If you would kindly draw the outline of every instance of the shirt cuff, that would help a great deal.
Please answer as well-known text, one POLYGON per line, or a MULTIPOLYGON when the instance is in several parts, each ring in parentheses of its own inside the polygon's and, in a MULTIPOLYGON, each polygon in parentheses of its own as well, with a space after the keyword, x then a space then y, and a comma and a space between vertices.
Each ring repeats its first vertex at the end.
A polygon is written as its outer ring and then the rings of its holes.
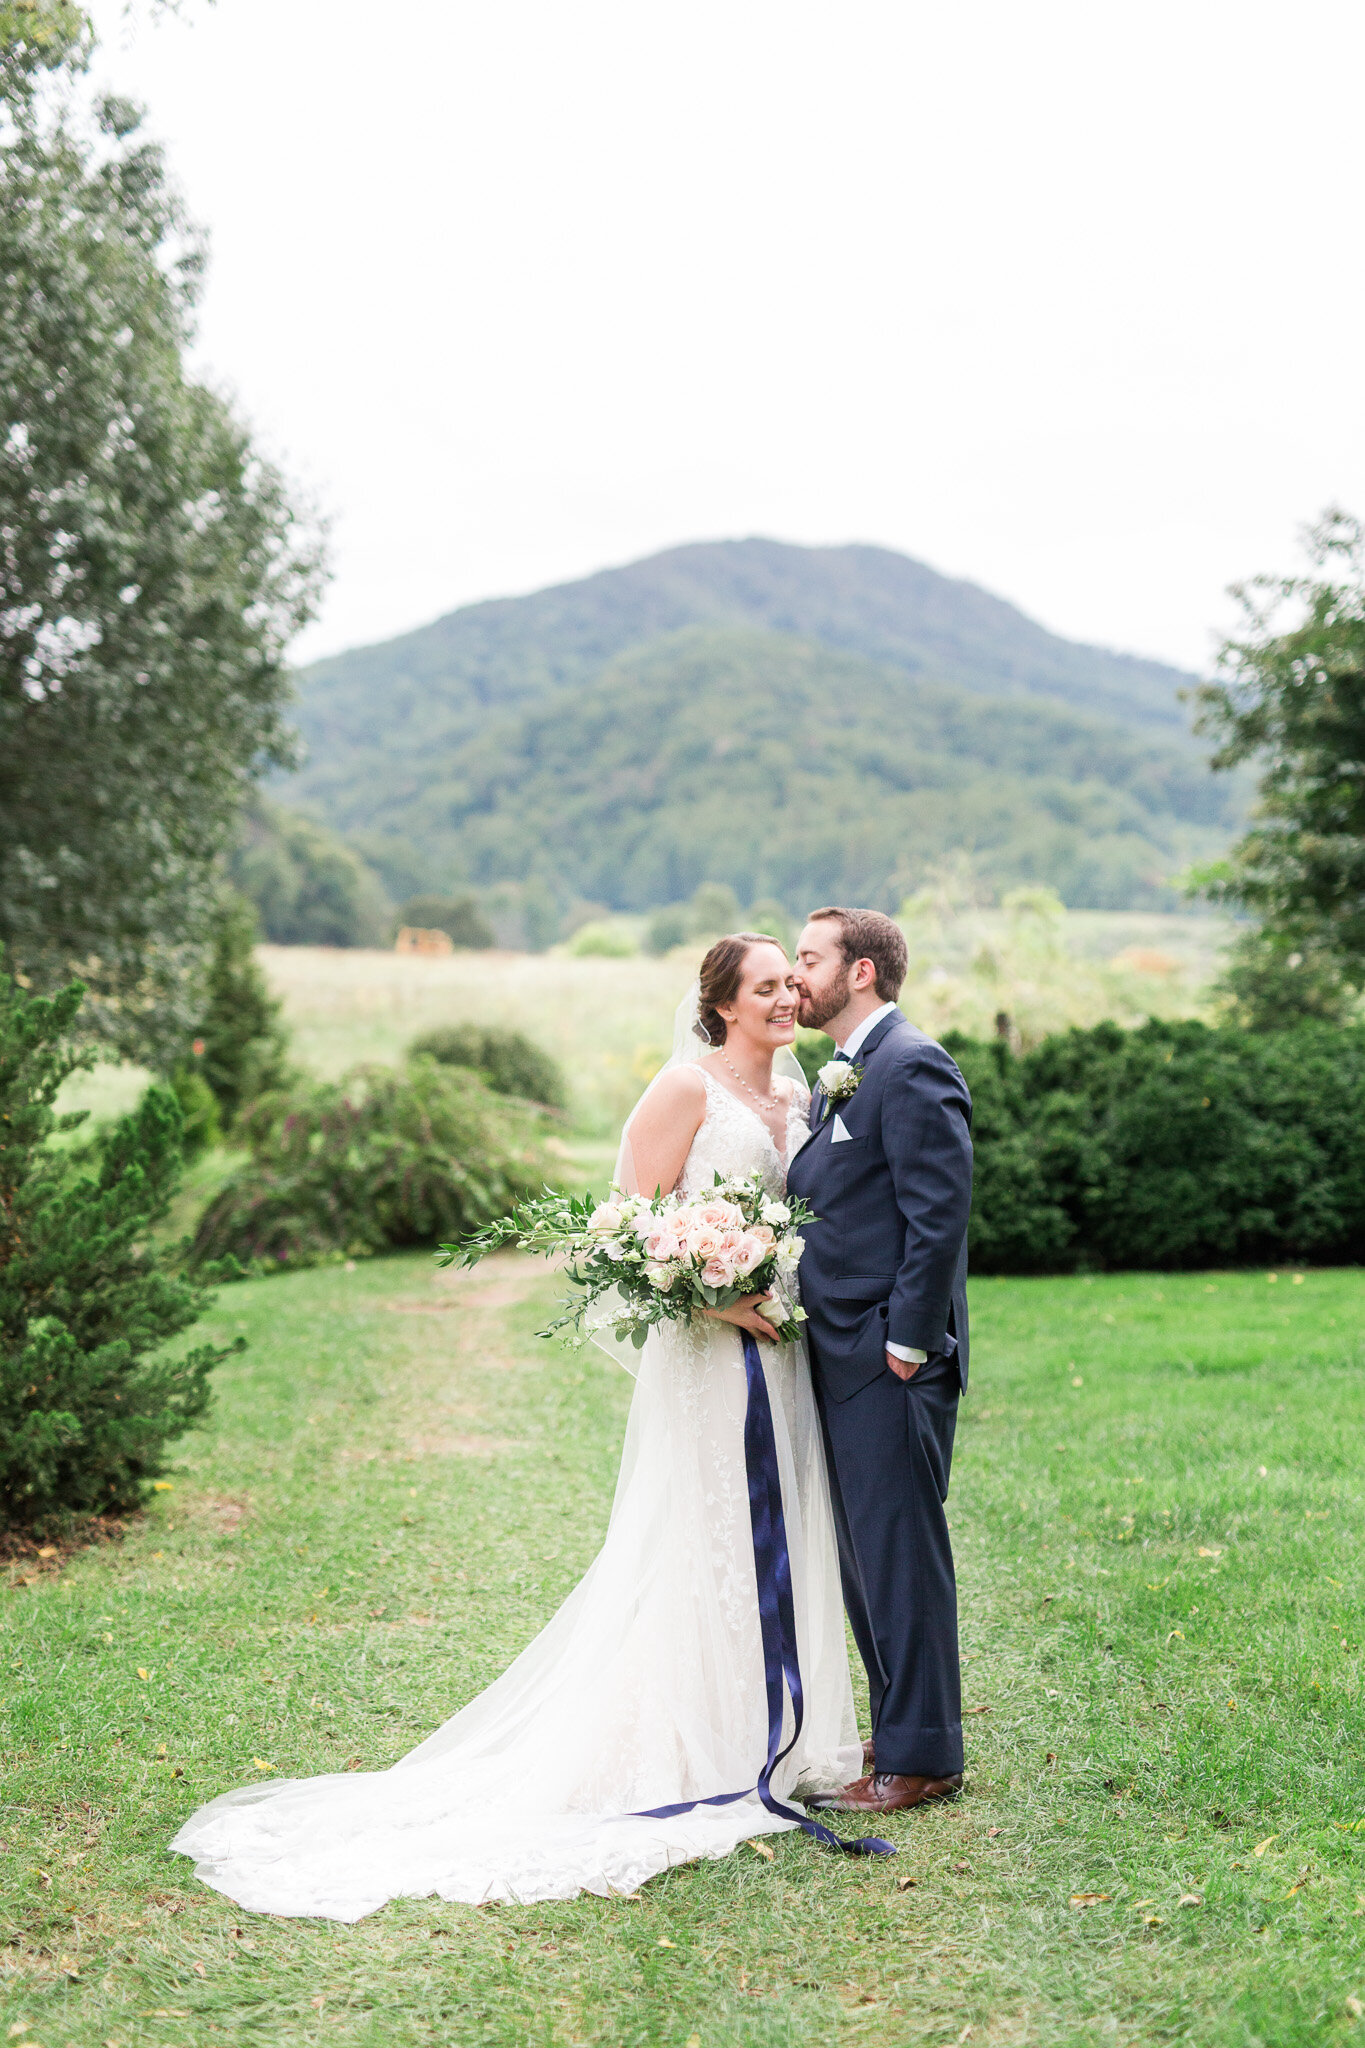
POLYGON ((926 1362, 929 1354, 924 1349, 887 1342, 885 1348, 889 1354, 905 1362, 921 1364, 926 1362))

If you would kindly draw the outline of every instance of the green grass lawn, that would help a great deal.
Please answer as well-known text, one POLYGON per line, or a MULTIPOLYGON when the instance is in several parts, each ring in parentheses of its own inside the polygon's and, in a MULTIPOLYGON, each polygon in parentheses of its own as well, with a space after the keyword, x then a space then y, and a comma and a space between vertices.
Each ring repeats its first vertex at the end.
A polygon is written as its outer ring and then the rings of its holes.
POLYGON ((5 1593, 0 2038, 47 2048, 235 2043, 676 2044, 676 2048, 824 2048, 824 2044, 1324 2043, 1354 2039, 1365 1992, 1365 1786, 1360 1689, 1365 1274, 1329 1272, 977 1283, 973 1392, 963 1411, 951 1509, 959 1552, 969 1744, 966 1797, 889 1823, 895 1861, 835 1859, 799 1836, 663 1876, 636 1899, 482 1908, 404 1901, 354 1928, 249 1917, 202 1887, 164 1845, 191 1806, 254 1775, 383 1766, 486 1683, 550 1613, 591 1557, 605 1523, 630 1382, 596 1351, 571 1355, 532 1339, 554 1283, 515 1256, 454 1276, 411 1256, 225 1289, 214 1322, 251 1345, 223 1371, 212 1426, 187 1443, 172 1485, 122 1544, 88 1552, 5 1593))

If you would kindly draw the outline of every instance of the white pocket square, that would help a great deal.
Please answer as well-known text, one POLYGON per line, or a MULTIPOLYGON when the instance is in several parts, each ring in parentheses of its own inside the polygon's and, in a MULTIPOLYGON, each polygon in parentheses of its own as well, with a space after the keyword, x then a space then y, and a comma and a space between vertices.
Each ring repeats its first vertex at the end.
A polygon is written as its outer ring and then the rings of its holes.
POLYGON ((840 1115, 836 1112, 834 1116, 831 1138, 831 1143, 851 1141, 851 1135, 844 1124, 840 1115))

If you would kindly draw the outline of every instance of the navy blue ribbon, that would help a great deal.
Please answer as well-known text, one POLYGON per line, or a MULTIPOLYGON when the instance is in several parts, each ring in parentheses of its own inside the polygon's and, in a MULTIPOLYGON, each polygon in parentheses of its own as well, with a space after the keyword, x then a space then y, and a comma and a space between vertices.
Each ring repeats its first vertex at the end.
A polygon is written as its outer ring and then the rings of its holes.
POLYGON ((847 1840, 780 1801, 770 1788, 774 1772, 796 1746, 804 1723, 804 1699, 798 1652, 790 1562, 770 1401, 757 1339, 745 1330, 742 1334, 747 1393, 744 1441, 768 1713, 767 1757, 754 1788, 647 1810, 638 1817, 671 1818, 700 1806, 733 1804, 756 1793, 766 1808, 837 1851, 859 1855, 897 1853, 893 1844, 874 1836, 847 1840), (794 1726, 789 1742, 781 1746, 785 1688, 791 1697, 794 1726))

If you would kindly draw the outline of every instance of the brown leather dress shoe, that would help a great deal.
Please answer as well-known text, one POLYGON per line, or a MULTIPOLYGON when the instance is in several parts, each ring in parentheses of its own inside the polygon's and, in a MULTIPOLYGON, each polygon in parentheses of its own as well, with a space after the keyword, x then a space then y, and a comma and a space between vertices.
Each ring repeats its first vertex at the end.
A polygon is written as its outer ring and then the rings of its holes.
POLYGON ((962 1789, 963 1779, 961 1772, 945 1778, 874 1773, 846 1785, 838 1793, 818 1795, 804 1802, 810 1807, 824 1810, 885 1814, 910 1809, 932 1801, 950 1798, 962 1789))

